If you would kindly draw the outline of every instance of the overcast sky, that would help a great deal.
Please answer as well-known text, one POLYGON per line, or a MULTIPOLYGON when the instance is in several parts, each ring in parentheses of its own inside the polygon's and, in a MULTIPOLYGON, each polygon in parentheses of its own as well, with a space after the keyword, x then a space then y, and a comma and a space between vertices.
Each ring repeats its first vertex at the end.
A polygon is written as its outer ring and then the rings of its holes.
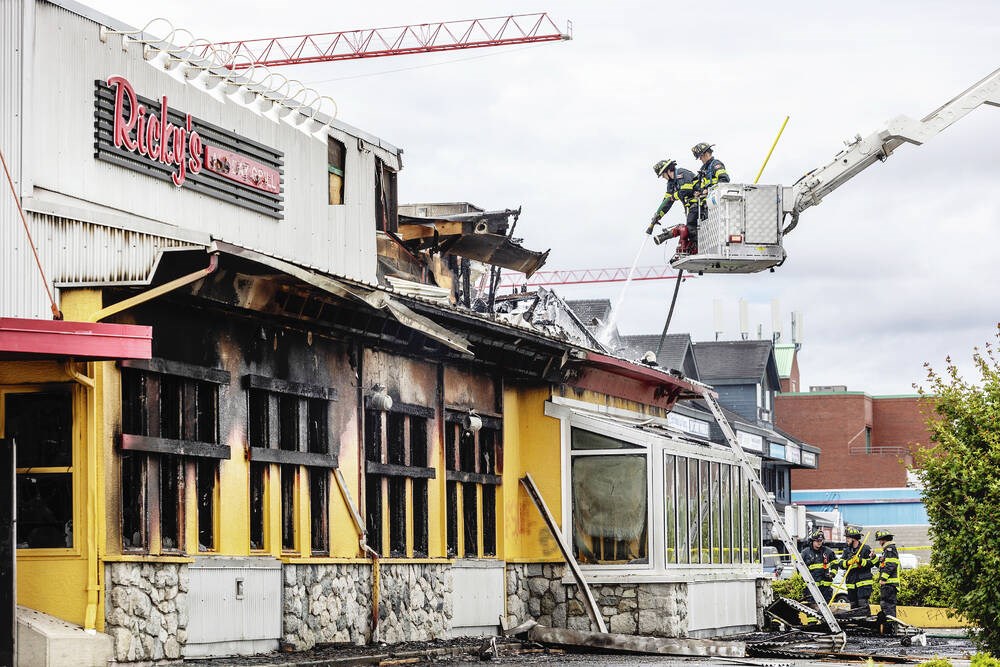
MULTIPOLYGON (((400 202, 468 201, 487 208, 524 207, 518 231, 528 249, 552 249, 547 270, 630 266, 646 239, 643 231, 662 195, 664 182, 653 177, 652 163, 668 156, 695 170, 689 147, 699 141, 713 142, 734 181, 752 182, 786 114, 792 118, 760 182, 790 185, 806 172, 831 160, 850 136, 868 134, 899 113, 920 118, 1000 66, 1000 2, 865 1, 739 3, 504 1, 261 2, 256 0, 143 3, 121 0, 90 0, 84 3, 137 27, 160 15, 204 38, 218 41, 548 11, 562 29, 572 20, 573 41, 283 68, 283 72, 335 98, 341 119, 405 149, 399 180, 400 202)), ((722 340, 739 338, 738 300, 748 301, 751 337, 771 335, 771 300, 780 301, 784 340, 790 340, 790 312, 801 312, 804 324, 799 361, 803 386, 840 384, 876 395, 907 393, 925 377, 924 361, 941 368, 950 354, 968 371, 972 347, 993 339, 997 324, 997 252, 1000 218, 1000 108, 982 107, 922 147, 904 146, 884 164, 877 164, 808 211, 785 243, 790 258, 776 272, 744 276, 706 275, 683 284, 670 332, 689 332, 695 340, 715 339, 714 302, 723 303, 722 340)), ((622 333, 660 333, 674 285, 671 281, 634 283, 626 293, 617 318, 622 333)), ((555 287, 565 298, 618 298, 619 285, 555 287)), ((675 249, 645 245, 638 265, 664 265, 675 249)), ((675 209, 666 221, 680 224, 683 215, 675 209)))

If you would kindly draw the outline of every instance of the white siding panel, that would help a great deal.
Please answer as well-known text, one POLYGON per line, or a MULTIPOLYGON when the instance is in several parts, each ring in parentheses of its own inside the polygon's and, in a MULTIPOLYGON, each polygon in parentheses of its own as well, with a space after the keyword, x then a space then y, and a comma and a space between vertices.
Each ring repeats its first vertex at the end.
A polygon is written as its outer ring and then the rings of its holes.
POLYGON ((31 139, 35 196, 43 200, 46 190, 71 198, 80 206, 106 207, 201 233, 320 270, 369 282, 374 281, 376 261, 374 225, 374 157, 371 151, 359 152, 357 139, 346 136, 348 204, 341 213, 331 213, 327 200, 326 144, 282 123, 269 121, 232 102, 221 103, 172 78, 143 61, 139 45, 133 44, 123 53, 118 35, 101 43, 98 24, 49 3, 39 2, 35 46, 34 79, 45 84, 34 86, 31 139), (284 220, 276 220, 93 158, 94 82, 115 75, 126 76, 139 94, 156 99, 165 94, 172 108, 284 152, 284 220))
POLYGON ((190 578, 188 599, 189 619, 187 627, 189 644, 202 644, 237 641, 277 639, 281 637, 282 593, 282 570, 279 562, 254 562, 250 559, 229 559, 220 557, 217 562, 192 564, 188 570, 190 578))
POLYGON ((721 629, 756 625, 756 589, 754 580, 745 581, 721 581, 688 583, 688 631, 721 629))

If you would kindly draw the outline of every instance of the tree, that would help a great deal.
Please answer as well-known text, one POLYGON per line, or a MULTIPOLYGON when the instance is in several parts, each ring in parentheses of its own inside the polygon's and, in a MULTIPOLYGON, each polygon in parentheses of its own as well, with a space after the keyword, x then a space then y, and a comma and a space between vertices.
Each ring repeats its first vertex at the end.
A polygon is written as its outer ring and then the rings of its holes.
POLYGON ((934 544, 932 560, 944 579, 949 604, 980 627, 975 639, 979 647, 995 655, 1000 654, 1000 535, 1000 364, 988 342, 983 350, 974 348, 973 359, 979 379, 970 383, 960 376, 957 367, 948 356, 944 373, 938 373, 926 363, 928 388, 917 388, 922 396, 933 397, 934 410, 928 417, 931 446, 916 452, 915 462, 924 485, 924 503, 929 517, 934 544))

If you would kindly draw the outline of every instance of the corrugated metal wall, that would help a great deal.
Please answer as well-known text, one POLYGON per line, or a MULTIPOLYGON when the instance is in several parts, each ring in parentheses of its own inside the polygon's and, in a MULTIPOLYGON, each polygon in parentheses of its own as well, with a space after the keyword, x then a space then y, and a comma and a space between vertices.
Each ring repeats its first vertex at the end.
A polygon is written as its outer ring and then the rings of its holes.
MULTIPOLYGON (((52 281, 133 280, 151 265, 156 248, 207 235, 327 272, 369 282, 376 281, 375 201, 374 164, 380 149, 340 131, 336 132, 346 147, 345 206, 329 207, 325 141, 316 140, 283 123, 269 121, 230 101, 224 104, 177 81, 145 62, 136 43, 123 53, 118 35, 101 42, 97 23, 42 0, 36 4, 37 17, 35 35, 59 35, 59 39, 38 39, 33 52, 34 89, 30 99, 31 124, 25 128, 26 168, 34 186, 28 203, 37 211, 94 220, 132 231, 77 225, 45 215, 38 216, 44 265, 52 281), (94 81, 114 75, 126 76, 139 94, 154 98, 167 95, 171 107, 284 152, 285 219, 278 221, 93 158, 94 81)), ((9 223, 10 213, 4 208, 2 230, 5 256, 3 277, 22 276, 33 263, 21 231, 9 223)), ((0 315, 48 315, 44 292, 31 286, 20 289, 4 289, 0 295, 0 315)), ((14 42, 21 2, 4 2, 4 45, 14 42)), ((17 95, 0 95, 5 144, 12 129, 9 120, 17 95)), ((0 58, 10 58, 12 49, 4 48, 0 58)))
POLYGON ((282 572, 280 562, 259 560, 251 563, 250 559, 230 559, 198 560, 189 567, 190 583, 188 597, 189 614, 187 644, 193 644, 270 639, 281 638, 282 604, 282 572))

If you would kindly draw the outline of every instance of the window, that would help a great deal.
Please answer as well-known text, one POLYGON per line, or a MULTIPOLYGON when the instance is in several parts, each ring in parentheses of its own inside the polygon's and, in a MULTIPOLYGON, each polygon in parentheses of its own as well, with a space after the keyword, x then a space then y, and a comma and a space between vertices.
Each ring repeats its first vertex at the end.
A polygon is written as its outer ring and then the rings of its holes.
POLYGON ((346 149, 344 144, 332 137, 328 137, 328 159, 329 205, 340 205, 344 204, 344 187, 345 165, 346 149))
POLYGON ((266 485, 271 464, 276 464, 274 468, 280 499, 280 549, 287 552, 307 551, 314 555, 330 555, 329 489, 332 469, 338 466, 338 454, 331 440, 329 415, 331 402, 337 400, 336 389, 292 382, 255 375, 248 375, 243 377, 243 386, 247 391, 248 413, 248 435, 251 463, 249 486, 250 518, 250 549, 255 550, 268 549, 265 543, 266 501, 266 485), (304 539, 296 532, 300 517, 309 516, 309 547, 305 548, 304 539), (299 507, 300 489, 308 496, 308 507, 299 507))
POLYGON ((641 573, 666 577, 689 576, 675 573, 680 568, 731 568, 751 572, 759 561, 760 504, 738 458, 726 448, 692 442, 691 438, 663 431, 662 424, 647 425, 649 417, 623 411, 621 420, 613 414, 592 412, 581 402, 565 399, 565 405, 554 401, 546 405, 546 414, 568 420, 566 451, 568 481, 562 499, 571 516, 564 516, 564 534, 581 566, 601 570, 601 576, 623 576, 641 573))
POLYGON ((647 459, 645 449, 636 445, 604 435, 574 427, 571 432, 571 473, 572 483, 573 541, 575 555, 580 563, 609 564, 646 563, 648 558, 647 459), (635 450, 626 454, 622 450, 635 450))
POLYGON ((68 548, 74 547, 73 516, 73 438, 72 393, 68 390, 53 392, 9 393, 4 395, 3 408, 3 436, 14 441, 16 448, 16 545, 17 549, 68 548))
POLYGON ((185 552, 186 513, 192 512, 197 526, 197 550, 201 552, 216 550, 216 504, 219 460, 229 458, 230 447, 218 444, 218 387, 229 382, 228 372, 162 359, 121 362, 122 418, 119 465, 121 496, 121 544, 123 550, 153 553, 185 552), (186 508, 185 497, 190 484, 194 484, 196 507, 186 508))
POLYGON ((428 466, 428 422, 436 414, 432 408, 394 401, 391 411, 375 410, 369 406, 365 411, 365 510, 368 545, 379 553, 393 557, 426 557, 429 552, 429 539, 428 480, 435 477, 435 470, 428 466))
POLYGON ((376 159, 375 164, 375 177, 377 190, 376 195, 376 228, 383 231, 397 233, 398 229, 397 175, 395 171, 380 160, 376 159))
POLYGON ((490 558, 496 556, 497 548, 496 494, 501 481, 503 453, 502 421, 496 416, 476 415, 483 425, 477 431, 467 428, 470 411, 448 409, 446 413, 445 450, 447 521, 447 552, 449 557, 470 558, 490 558))

